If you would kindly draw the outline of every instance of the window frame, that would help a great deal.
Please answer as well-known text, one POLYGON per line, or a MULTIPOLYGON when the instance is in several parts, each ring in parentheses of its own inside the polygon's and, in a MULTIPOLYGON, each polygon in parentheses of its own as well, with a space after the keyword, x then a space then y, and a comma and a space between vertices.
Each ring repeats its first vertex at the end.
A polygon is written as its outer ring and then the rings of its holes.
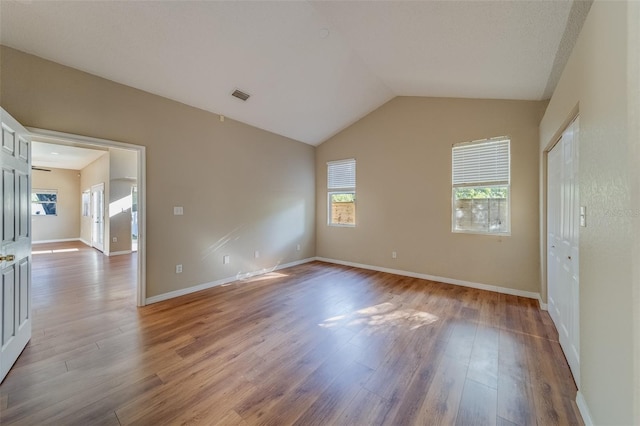
POLYGON ((356 217, 357 207, 356 180, 356 160, 354 157, 349 159, 337 160, 327 162, 327 226, 344 227, 355 227, 357 223, 356 217), (332 209, 333 205, 332 200, 332 195, 339 195, 341 194, 352 194, 353 198, 354 212, 353 223, 336 223, 332 221, 332 209), (331 168, 333 167, 344 166, 342 165, 352 166, 352 173, 348 173, 348 176, 335 177, 334 181, 338 181, 332 183, 332 175, 331 168))
MULTIPOLYGON (((496 236, 510 236, 512 231, 511 188, 511 138, 507 136, 502 136, 493 138, 453 144, 452 148, 451 175, 451 232, 459 234, 493 235, 496 236), (487 221, 487 230, 457 228, 456 205, 456 191, 462 188, 473 189, 504 188, 506 191, 506 201, 507 213, 505 218, 506 224, 506 231, 490 230, 491 222, 487 221), (500 147, 500 144, 506 142, 506 165, 504 160, 500 161, 500 154, 496 154, 495 163, 493 173, 490 167, 485 167, 487 173, 477 173, 477 169, 471 171, 471 175, 476 177, 476 179, 468 180, 455 174, 460 167, 456 167, 455 156, 455 150, 463 150, 467 147, 473 147, 484 144, 489 145, 495 145, 496 152, 500 147), (504 175, 506 168, 506 180, 504 175)), ((470 200, 492 200, 498 200, 502 198, 470 198, 470 200)))
POLYGON ((30 202, 31 210, 31 216, 43 217, 52 216, 58 216, 58 189, 32 189, 31 194, 31 204, 30 202), (48 204, 55 204, 55 213, 51 214, 40 214, 36 213, 36 211, 33 207, 34 204, 41 204, 39 205, 48 204), (35 194, 36 198, 38 194, 55 195, 55 200, 51 201, 50 200, 44 201, 34 201, 33 198, 35 194))

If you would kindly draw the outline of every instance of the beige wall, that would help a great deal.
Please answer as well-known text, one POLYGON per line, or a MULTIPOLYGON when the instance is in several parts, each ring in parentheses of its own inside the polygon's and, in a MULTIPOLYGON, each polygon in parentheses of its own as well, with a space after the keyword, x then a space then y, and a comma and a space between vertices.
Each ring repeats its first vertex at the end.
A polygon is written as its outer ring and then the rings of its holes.
POLYGON ((635 379, 634 392, 632 397, 635 402, 634 409, 634 424, 640 424, 640 262, 636 261, 640 258, 640 172, 637 167, 640 162, 640 2, 629 2, 627 6, 628 40, 627 48, 628 56, 627 70, 628 80, 628 109, 627 114, 629 126, 628 131, 630 169, 631 173, 631 197, 632 211, 637 213, 632 217, 633 225, 632 239, 633 243, 632 258, 632 278, 633 298, 632 307, 633 311, 632 330, 634 344, 633 357, 633 375, 635 379))
MULTIPOLYGON (((110 153, 105 153, 80 171, 81 177, 80 186, 82 192, 89 190, 90 192, 92 186, 104 183, 105 191, 105 203, 108 204, 108 196, 110 188, 110 181, 109 177, 110 167, 110 153)), ((92 227, 91 208, 88 216, 81 216, 81 239, 90 246, 92 242, 92 227)), ((110 221, 105 219, 105 242, 104 249, 105 253, 109 254, 109 246, 108 244, 110 232, 110 221)), ((108 217, 106 212, 104 217, 108 217)))
MULTIPOLYGON (((547 149, 578 106, 580 116, 579 169, 580 189, 580 204, 587 207, 587 227, 580 230, 580 322, 581 390, 595 424, 628 425, 640 423, 637 410, 640 398, 637 385, 639 352, 634 353, 634 342, 638 342, 638 326, 634 329, 634 308, 637 319, 638 301, 634 302, 633 266, 638 264, 637 240, 639 208, 638 199, 638 124, 639 117, 637 52, 639 48, 637 35, 639 18, 637 6, 621 2, 597 2, 592 6, 579 38, 552 98, 540 126, 540 151, 547 149), (627 46, 635 33, 635 45, 627 46), (628 58, 634 58, 635 64, 629 63, 628 58), (628 16, 629 8, 636 13, 628 16)), ((542 233, 542 247, 546 243, 542 233)))
POLYGON ((317 256, 537 293, 539 288, 538 219, 538 127, 546 102, 397 97, 318 147, 316 161, 317 189, 317 256), (494 236, 451 233, 451 146, 455 143, 505 135, 511 137, 512 165, 511 194, 512 236, 494 236), (346 158, 357 158, 357 226, 353 228, 327 226, 326 162, 346 158), (397 259, 391 259, 391 251, 397 251, 397 259))
POLYGON ((32 174, 32 189, 54 189, 58 191, 57 216, 32 216, 32 238, 34 242, 55 240, 76 239, 80 237, 80 179, 77 170, 58 169, 52 168, 50 172, 34 170, 32 174))
POLYGON ((221 123, 216 115, 7 48, 1 47, 0 92, 1 105, 24 125, 147 146, 147 297, 185 288, 255 270, 314 256, 315 252, 315 148, 229 119, 221 123), (173 216, 173 206, 184 206, 184 216, 173 216), (177 263, 183 264, 184 272, 178 275, 173 272, 177 263), (230 265, 222 265, 222 255, 231 255, 230 265), (254 250, 260 250, 260 259, 254 259, 254 250))

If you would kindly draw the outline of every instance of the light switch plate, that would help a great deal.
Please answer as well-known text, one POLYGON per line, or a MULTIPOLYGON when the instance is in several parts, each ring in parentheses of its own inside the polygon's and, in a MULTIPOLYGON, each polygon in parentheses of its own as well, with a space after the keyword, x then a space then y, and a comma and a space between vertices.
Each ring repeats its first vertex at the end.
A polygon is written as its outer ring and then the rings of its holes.
POLYGON ((580 226, 582 227, 586 227, 586 206, 580 206, 580 226))
POLYGON ((174 215, 183 215, 183 207, 181 206, 174 206, 174 215))

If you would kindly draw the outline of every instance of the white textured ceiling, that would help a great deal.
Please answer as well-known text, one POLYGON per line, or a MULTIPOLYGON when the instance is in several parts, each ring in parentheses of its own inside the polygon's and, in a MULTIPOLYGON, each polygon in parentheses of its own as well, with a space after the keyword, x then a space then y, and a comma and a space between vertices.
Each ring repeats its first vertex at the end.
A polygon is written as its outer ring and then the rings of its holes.
POLYGON ((37 167, 81 170, 101 156, 107 153, 107 151, 64 145, 33 141, 32 146, 32 164, 37 167))
POLYGON ((302 1, 214 2, 168 1, 154 2, 1 0, 0 5, 0 40, 2 44, 125 84, 259 127, 315 146, 320 143, 397 95, 539 100, 548 98, 566 58, 558 58, 558 52, 568 55, 567 43, 572 43, 581 24, 567 26, 573 1, 402 1, 374 2, 336 1, 316 2, 302 1), (229 95, 236 87, 252 95, 245 104, 229 95))

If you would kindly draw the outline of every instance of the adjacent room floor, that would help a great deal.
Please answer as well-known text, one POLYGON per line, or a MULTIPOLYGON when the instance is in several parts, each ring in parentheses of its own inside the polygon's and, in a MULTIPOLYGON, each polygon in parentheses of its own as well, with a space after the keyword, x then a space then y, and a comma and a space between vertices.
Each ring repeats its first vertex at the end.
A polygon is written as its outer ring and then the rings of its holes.
POLYGON ((0 388, 0 424, 156 425, 161 424, 388 425, 492 425, 554 425, 583 424, 575 404, 576 389, 549 316, 533 300, 359 269, 314 262, 140 308, 135 307, 136 254, 108 257, 79 243, 34 246, 33 267, 33 338, 0 388))

